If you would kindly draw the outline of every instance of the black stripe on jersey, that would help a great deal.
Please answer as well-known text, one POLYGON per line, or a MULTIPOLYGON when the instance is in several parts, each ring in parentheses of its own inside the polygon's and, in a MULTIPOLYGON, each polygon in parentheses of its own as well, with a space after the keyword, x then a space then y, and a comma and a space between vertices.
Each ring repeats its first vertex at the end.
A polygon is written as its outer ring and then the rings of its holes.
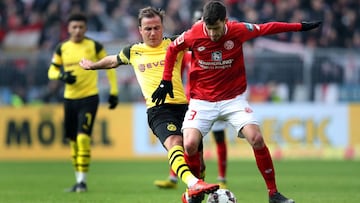
POLYGON ((57 64, 53 63, 50 63, 56 67, 61 68, 62 68, 62 65, 57 64))
POLYGON ((100 42, 94 41, 95 45, 95 50, 97 55, 103 48, 102 44, 98 43, 100 42))
POLYGON ((64 43, 59 43, 56 48, 55 53, 60 56, 61 56, 62 52, 61 54, 61 48, 63 44, 64 43))
POLYGON ((128 47, 124 47, 123 49, 123 53, 130 61, 130 50, 132 46, 126 46, 128 47))
MULTIPOLYGON (((127 59, 130 60, 130 50, 132 46, 131 44, 131 46, 127 46, 122 49, 123 54, 127 57, 125 58, 129 58, 127 59)), ((126 64, 120 59, 119 55, 118 54, 117 57, 117 61, 118 65, 126 64)))

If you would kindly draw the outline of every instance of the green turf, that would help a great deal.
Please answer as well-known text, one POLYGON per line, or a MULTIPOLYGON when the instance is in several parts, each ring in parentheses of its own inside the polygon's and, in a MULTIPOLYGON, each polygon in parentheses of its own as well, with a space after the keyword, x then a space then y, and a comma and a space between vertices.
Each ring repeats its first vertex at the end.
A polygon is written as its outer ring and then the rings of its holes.
MULTIPOLYGON (((0 203, 21 203, 25 202, 34 203, 104 203, 108 202, 127 203, 181 203, 180 197, 184 189, 184 185, 180 184, 177 190, 161 190, 154 187, 153 180, 167 177, 167 162, 158 160, 154 161, 93 161, 88 179, 89 192, 80 194, 72 193, 64 193, 63 189, 70 186, 74 183, 74 177, 70 162, 0 162, 0 203)), ((321 161, 317 160, 299 161, 288 160, 286 161, 275 161, 278 188, 284 194, 296 200, 297 203, 360 203, 360 161, 321 161)), ((245 161, 231 160, 228 166, 228 185, 238 199, 238 203, 268 203, 264 181, 260 176, 255 164, 252 160, 245 161)), ((216 162, 207 160, 207 182, 216 182, 216 162)))

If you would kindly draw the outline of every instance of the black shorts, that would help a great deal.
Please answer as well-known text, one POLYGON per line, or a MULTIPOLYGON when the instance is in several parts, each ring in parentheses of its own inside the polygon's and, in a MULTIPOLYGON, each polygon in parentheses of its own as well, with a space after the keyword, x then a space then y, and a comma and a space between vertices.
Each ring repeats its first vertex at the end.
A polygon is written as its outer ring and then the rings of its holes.
POLYGON ((64 114, 65 136, 72 140, 76 140, 77 133, 82 133, 86 134, 90 136, 92 132, 93 126, 99 103, 99 96, 97 95, 92 96, 80 99, 64 99, 64 114))
POLYGON ((163 145, 165 141, 170 135, 182 135, 181 129, 184 117, 187 110, 188 106, 187 104, 165 104, 161 105, 152 107, 147 110, 148 120, 148 124, 152 131, 158 138, 163 145))

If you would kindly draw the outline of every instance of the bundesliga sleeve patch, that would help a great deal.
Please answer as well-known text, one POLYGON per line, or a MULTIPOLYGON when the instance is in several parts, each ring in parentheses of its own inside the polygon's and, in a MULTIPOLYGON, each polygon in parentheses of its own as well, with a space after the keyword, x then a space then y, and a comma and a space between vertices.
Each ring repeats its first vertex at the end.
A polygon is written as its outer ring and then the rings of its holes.
POLYGON ((249 23, 244 23, 246 27, 249 31, 253 31, 254 29, 254 25, 249 23))
POLYGON ((244 23, 244 24, 248 30, 252 32, 253 30, 254 32, 254 28, 255 29, 259 31, 260 30, 260 26, 256 24, 246 23, 244 23))
POLYGON ((183 43, 184 41, 184 31, 181 35, 176 38, 174 42, 176 44, 174 45, 179 45, 183 43))

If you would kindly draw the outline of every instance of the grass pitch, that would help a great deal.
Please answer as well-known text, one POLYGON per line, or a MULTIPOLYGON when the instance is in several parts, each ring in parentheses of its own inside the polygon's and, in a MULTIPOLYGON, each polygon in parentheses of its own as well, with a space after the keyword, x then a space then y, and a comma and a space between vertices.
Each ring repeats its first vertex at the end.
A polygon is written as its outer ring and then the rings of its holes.
MULTIPOLYGON (((158 160, 137 161, 93 161, 88 178, 88 192, 79 194, 75 193, 64 193, 64 189, 74 184, 74 175, 70 161, 16 162, 0 162, 0 203, 114 203, 180 203, 182 194, 185 188, 184 184, 180 182, 177 189, 170 190, 158 189, 153 184, 153 180, 166 178, 168 174, 167 162, 158 160)), ((292 198, 298 203, 360 203, 360 161, 283 160, 274 162, 276 171, 277 183, 280 192, 287 196, 292 198)), ((228 164, 228 187, 236 196, 239 203, 267 203, 268 199, 264 182, 253 160, 230 160, 228 164)), ((216 182, 217 170, 216 162, 212 160, 207 160, 207 182, 216 182)))

